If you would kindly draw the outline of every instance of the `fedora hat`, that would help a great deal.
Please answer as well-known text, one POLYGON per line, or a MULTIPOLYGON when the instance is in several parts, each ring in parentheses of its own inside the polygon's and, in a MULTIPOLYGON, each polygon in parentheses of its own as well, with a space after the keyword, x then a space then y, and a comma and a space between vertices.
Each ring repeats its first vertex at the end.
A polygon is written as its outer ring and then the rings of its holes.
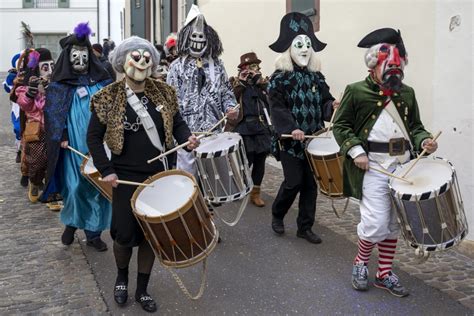
POLYGON ((240 63, 237 68, 241 68, 246 65, 251 64, 260 64, 261 62, 262 61, 258 59, 256 54, 253 52, 249 52, 251 53, 242 54, 244 55, 240 56, 240 63))

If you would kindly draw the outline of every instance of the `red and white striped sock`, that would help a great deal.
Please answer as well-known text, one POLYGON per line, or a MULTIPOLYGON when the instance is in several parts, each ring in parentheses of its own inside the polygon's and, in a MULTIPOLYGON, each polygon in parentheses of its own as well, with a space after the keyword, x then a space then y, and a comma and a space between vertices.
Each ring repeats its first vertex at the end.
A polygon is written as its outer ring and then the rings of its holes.
POLYGON ((358 253, 354 261, 355 262, 363 262, 366 264, 368 264, 371 254, 373 247, 374 249, 375 244, 365 240, 359 238, 358 245, 358 253))
POLYGON ((397 243, 397 239, 386 239, 377 243, 377 246, 379 251, 378 270, 375 277, 383 278, 392 271, 392 267, 393 261, 395 255, 397 243))

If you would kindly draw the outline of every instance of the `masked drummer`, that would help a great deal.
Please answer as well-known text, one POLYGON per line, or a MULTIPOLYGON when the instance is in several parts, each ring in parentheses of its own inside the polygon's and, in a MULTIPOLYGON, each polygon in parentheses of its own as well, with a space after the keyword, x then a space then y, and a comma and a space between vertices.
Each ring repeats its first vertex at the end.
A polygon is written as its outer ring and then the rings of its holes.
POLYGON ((284 180, 280 187, 278 194, 272 206, 272 228, 276 234, 282 235, 285 230, 283 221, 284 217, 293 203, 298 193, 300 192, 297 222, 298 229, 297 236, 303 238, 312 243, 321 243, 321 238, 311 230, 315 219, 317 188, 311 169, 305 153, 305 135, 312 134, 323 128, 324 124, 323 120, 330 121, 333 109, 339 105, 330 93, 324 77, 320 70, 320 63, 315 53, 324 49, 326 44, 319 41, 314 34, 312 23, 306 15, 299 13, 290 13, 281 18, 280 33, 278 40, 269 47, 280 55, 276 62, 276 70, 270 78, 268 93, 272 120, 275 130, 278 134, 291 134, 293 139, 281 139, 278 146, 282 146, 280 156, 284 174, 284 180))
POLYGON ((367 266, 373 248, 377 245, 379 252, 378 268, 375 277, 375 286, 389 291, 393 295, 400 297, 408 296, 408 292, 401 284, 398 278, 392 271, 392 263, 395 255, 399 230, 395 212, 392 208, 388 183, 388 176, 370 169, 375 168, 393 172, 398 164, 410 161, 410 148, 419 151, 426 148, 428 153, 433 153, 437 148, 437 143, 431 139, 430 133, 425 130, 420 118, 419 110, 413 89, 402 83, 404 76, 404 68, 408 63, 407 55, 400 32, 390 28, 383 28, 371 32, 359 42, 358 47, 367 48, 364 61, 369 69, 369 75, 362 81, 348 85, 344 93, 340 109, 336 115, 334 127, 334 135, 341 148, 341 153, 347 158, 344 162, 344 195, 360 200, 361 221, 356 229, 359 237, 358 253, 353 262, 352 284, 355 289, 363 291, 368 289, 368 270, 367 266))
POLYGON ((108 86, 95 95, 91 102, 92 115, 89 125, 87 137, 88 145, 95 165, 105 181, 110 183, 113 187, 111 236, 114 241, 113 247, 118 273, 114 289, 114 298, 117 304, 124 305, 128 297, 128 278, 129 264, 133 248, 138 246, 138 272, 135 299, 145 311, 152 312, 157 310, 157 304, 146 291, 155 256, 132 212, 130 200, 137 187, 117 183, 117 179, 138 182, 142 182, 149 177, 165 169, 166 161, 157 160, 149 165, 146 161, 173 147, 174 138, 179 143, 190 142, 186 149, 191 150, 197 147, 198 143, 179 113, 176 95, 173 88, 161 82, 149 78, 159 65, 159 54, 149 41, 134 36, 123 41, 114 51, 111 57, 111 63, 116 71, 125 75, 124 79, 108 86), (105 141, 112 153, 111 160, 107 158, 103 143, 105 141))

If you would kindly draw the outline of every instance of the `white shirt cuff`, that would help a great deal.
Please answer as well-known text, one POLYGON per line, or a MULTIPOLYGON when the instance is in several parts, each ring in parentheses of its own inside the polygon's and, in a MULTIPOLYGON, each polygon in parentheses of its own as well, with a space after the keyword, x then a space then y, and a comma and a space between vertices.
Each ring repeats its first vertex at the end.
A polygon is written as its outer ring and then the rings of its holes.
POLYGON ((365 151, 361 145, 355 145, 357 146, 353 146, 350 150, 349 148, 348 155, 349 155, 354 159, 360 155, 362 154, 366 154, 365 151))

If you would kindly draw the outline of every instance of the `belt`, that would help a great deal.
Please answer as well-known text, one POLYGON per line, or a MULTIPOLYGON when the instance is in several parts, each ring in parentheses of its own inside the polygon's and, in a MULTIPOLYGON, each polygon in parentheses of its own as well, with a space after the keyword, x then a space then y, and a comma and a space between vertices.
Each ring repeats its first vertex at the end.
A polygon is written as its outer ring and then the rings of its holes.
POLYGON ((402 138, 395 138, 388 140, 390 141, 385 143, 379 142, 368 142, 368 152, 384 153, 388 153, 392 156, 404 155, 406 150, 410 150, 410 142, 402 138))

